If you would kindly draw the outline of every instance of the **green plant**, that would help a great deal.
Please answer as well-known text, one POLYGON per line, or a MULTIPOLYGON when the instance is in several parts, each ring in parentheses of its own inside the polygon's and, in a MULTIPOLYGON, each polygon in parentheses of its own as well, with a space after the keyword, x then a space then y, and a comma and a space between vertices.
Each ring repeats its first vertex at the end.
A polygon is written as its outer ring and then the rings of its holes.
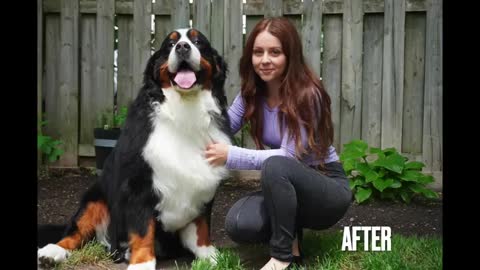
MULTIPOLYGON (((43 135, 41 130, 38 130, 39 134, 37 134, 37 147, 48 161, 53 162, 59 159, 59 157, 65 152, 58 146, 64 142, 60 140, 56 140, 49 136, 43 135)), ((42 127, 46 125, 47 121, 42 121, 40 125, 42 126, 42 127)))
POLYGON ((364 202, 373 197, 384 199, 396 200, 400 199, 407 203, 416 195, 428 198, 438 198, 438 194, 425 186, 434 181, 433 176, 426 175, 420 171, 426 164, 416 161, 410 161, 405 157, 399 154, 395 148, 390 148, 382 149, 373 147, 369 147, 367 143, 361 140, 354 140, 349 143, 344 145, 344 149, 339 157, 342 162, 346 173, 350 181, 350 186, 358 203, 364 202))
POLYGON ((233 146, 234 145, 240 147, 245 147, 246 145, 245 140, 246 136, 249 136, 250 134, 250 123, 246 123, 248 124, 243 125, 240 131, 240 135, 238 136, 234 136, 233 146))
POLYGON ((99 114, 97 126, 102 128, 105 129, 118 128, 122 127, 126 119, 128 111, 128 107, 126 106, 121 106, 120 109, 114 111, 110 109, 106 109, 101 113, 99 114))

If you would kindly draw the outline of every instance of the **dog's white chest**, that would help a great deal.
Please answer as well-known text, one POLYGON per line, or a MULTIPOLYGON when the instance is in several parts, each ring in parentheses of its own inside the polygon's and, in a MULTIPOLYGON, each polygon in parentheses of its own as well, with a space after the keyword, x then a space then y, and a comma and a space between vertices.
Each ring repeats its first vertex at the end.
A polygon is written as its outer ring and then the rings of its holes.
POLYGON ((155 105, 155 111, 151 118, 153 125, 153 129, 142 154, 153 170, 154 191, 161 193, 161 199, 156 208, 161 213, 157 218, 163 223, 165 231, 174 231, 182 228, 198 216, 203 206, 212 199, 220 181, 229 175, 227 169, 223 167, 213 167, 206 161, 204 152, 208 143, 214 141, 230 144, 229 137, 222 133, 210 116, 208 112, 213 111, 221 113, 209 91, 202 91, 195 95, 186 99, 181 98, 179 94, 172 89, 164 91, 167 101, 155 105))

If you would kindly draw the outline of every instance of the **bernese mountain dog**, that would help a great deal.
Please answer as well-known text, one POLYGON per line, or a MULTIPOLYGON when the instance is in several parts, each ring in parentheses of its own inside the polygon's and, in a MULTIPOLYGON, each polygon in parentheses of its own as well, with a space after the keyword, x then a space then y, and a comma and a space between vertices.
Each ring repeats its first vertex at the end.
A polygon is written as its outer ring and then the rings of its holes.
MULTIPOLYGON (((128 260, 128 270, 139 269, 155 269, 157 259, 179 255, 185 250, 199 258, 209 258, 214 264, 217 250, 211 243, 209 236, 210 215, 215 193, 222 180, 228 178, 228 170, 222 166, 211 166, 203 155, 209 142, 222 142, 231 145, 232 137, 226 108, 227 104, 224 87, 227 71, 226 63, 201 32, 195 29, 178 29, 168 34, 161 46, 149 59, 144 72, 143 84, 138 95, 129 107, 127 118, 116 145, 107 159, 101 174, 96 182, 83 196, 78 210, 57 241, 50 242, 38 250, 39 264, 50 264, 65 260, 73 249, 77 249, 94 237, 112 252, 116 261, 128 260)), ((48 226, 39 227, 39 240, 42 234, 48 235, 48 226)), ((59 227, 49 226, 57 231, 59 227)))

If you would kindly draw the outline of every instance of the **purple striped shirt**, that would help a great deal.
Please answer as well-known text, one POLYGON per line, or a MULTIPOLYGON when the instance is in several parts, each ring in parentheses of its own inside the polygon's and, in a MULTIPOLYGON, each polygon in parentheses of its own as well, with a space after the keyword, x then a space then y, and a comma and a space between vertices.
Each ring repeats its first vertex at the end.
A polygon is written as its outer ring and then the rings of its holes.
MULTIPOLYGON (((263 100, 263 134, 262 138, 264 144, 272 149, 259 150, 243 148, 231 145, 229 148, 226 166, 229 169, 244 170, 260 170, 262 164, 268 157, 275 156, 283 156, 295 158, 295 141, 288 139, 288 134, 286 128, 284 128, 283 137, 281 133, 278 120, 278 107, 271 108, 267 105, 266 100, 263 100)), ((238 93, 228 111, 228 113, 231 123, 231 129, 234 134, 239 131, 243 124, 243 118, 245 111, 245 105, 240 95, 238 93)), ((330 146, 328 155, 324 163, 328 163, 339 160, 338 156, 334 147, 330 146)), ((308 165, 317 165, 321 162, 315 159, 314 154, 304 155, 301 161, 308 165)), ((307 141, 306 130, 302 125, 301 130, 301 137, 303 145, 306 150, 308 145, 307 141)))

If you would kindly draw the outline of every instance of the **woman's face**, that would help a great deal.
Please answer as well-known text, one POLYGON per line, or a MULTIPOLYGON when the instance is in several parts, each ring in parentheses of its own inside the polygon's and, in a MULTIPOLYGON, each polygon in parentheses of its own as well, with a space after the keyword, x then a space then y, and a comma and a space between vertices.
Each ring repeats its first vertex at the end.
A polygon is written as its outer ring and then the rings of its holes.
POLYGON ((281 81, 284 72, 286 67, 286 57, 283 51, 282 46, 280 40, 265 30, 257 35, 253 46, 252 63, 255 71, 259 76, 262 80, 268 83, 270 82, 281 81))

